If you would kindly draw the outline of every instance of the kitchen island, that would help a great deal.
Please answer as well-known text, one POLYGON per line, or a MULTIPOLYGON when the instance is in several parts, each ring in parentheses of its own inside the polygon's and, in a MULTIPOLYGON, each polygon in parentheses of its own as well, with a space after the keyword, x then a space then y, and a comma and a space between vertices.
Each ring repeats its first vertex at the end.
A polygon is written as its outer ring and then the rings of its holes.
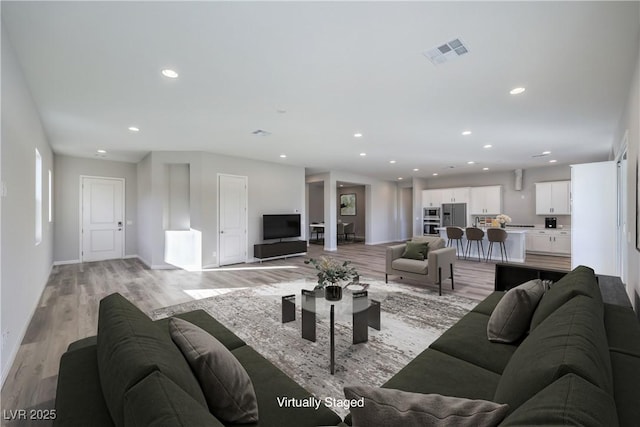
MULTIPOLYGON (((505 228, 508 236, 505 242, 508 262, 525 263, 526 238, 526 234, 528 230, 525 228, 521 229, 515 228, 505 228)), ((494 261, 502 261, 500 247, 499 243, 494 243, 492 253, 490 259, 494 261)), ((469 260, 478 260, 478 250, 476 241, 472 241, 470 247, 468 257, 469 260)), ((484 248, 485 256, 479 255, 483 261, 488 253, 489 243, 486 232, 487 228, 481 227, 485 234, 481 244, 484 248)), ((439 233, 441 237, 447 240, 446 227, 440 227, 436 229, 439 233)), ((463 249, 466 250, 467 243, 466 234, 462 236, 463 249)), ((463 257, 463 253, 459 253, 459 257, 463 257)), ((454 248, 457 242, 452 242, 454 248)), ((503 261, 507 262, 507 258, 503 261)))

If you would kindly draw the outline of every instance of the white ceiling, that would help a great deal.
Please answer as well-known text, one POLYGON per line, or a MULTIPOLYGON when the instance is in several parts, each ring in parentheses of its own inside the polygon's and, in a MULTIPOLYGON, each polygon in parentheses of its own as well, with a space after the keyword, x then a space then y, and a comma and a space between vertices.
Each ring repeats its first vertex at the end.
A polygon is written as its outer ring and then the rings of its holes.
POLYGON ((308 173, 337 170, 388 179, 476 172, 485 167, 499 171, 548 165, 551 158, 565 164, 606 159, 625 103, 639 50, 640 2, 114 2, 2 2, 2 22, 17 53, 55 153, 93 157, 98 149, 107 149, 106 159, 137 162, 150 150, 201 150, 306 167, 308 173), (463 38, 471 53, 435 67, 422 52, 458 37, 463 38), (160 74, 162 68, 176 69, 180 78, 171 81, 160 74), (526 86, 526 92, 515 97, 508 93, 515 86, 526 86), (257 128, 272 132, 269 136, 252 135, 257 128), (547 157, 531 157, 547 150, 553 153, 547 157), (129 125, 141 128, 137 134, 127 130, 129 125), (469 136, 460 135, 466 129, 474 132, 469 136))

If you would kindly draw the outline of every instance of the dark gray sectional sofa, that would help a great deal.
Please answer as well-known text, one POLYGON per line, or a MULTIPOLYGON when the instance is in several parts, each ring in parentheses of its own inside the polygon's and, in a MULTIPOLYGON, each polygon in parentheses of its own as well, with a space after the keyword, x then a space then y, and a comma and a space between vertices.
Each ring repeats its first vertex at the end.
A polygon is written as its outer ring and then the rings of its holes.
MULTIPOLYGON (((603 303, 596 277, 590 268, 581 266, 560 279, 543 296, 534 313, 529 334, 514 344, 491 343, 487 338, 487 324, 494 309, 506 292, 495 291, 386 383, 382 387, 420 393, 431 393, 506 403, 511 406, 502 426, 563 425, 596 426, 637 426, 640 419, 640 326, 631 308, 603 303)), ((121 296, 115 293, 101 301, 98 336, 73 343, 61 359, 56 403, 57 415, 56 426, 218 426, 225 425, 210 414, 186 361, 171 341, 166 320, 154 322, 121 296)), ((276 396, 305 398, 311 395, 218 322, 201 310, 178 316, 199 326, 218 338, 244 366, 253 382, 258 400, 260 420, 258 426, 323 426, 340 424, 341 418, 323 405, 320 410, 279 408, 276 403, 276 396)))
MULTIPOLYGON (((185 358, 170 337, 167 318, 154 322, 136 307, 119 294, 113 294, 101 300, 97 336, 73 343, 61 358, 56 401, 57 418, 53 425, 63 427, 159 426, 212 427, 229 425, 215 418, 208 410, 202 391, 185 358)), ((248 373, 252 381, 258 402, 259 422, 242 426, 336 426, 342 419, 323 404, 318 411, 312 408, 280 408, 277 403, 277 397, 284 396, 301 399, 309 398, 310 394, 225 327, 202 310, 198 310, 177 316, 198 326, 214 336, 231 351, 248 373)))
POLYGON ((631 308, 603 303, 596 277, 592 269, 581 266, 563 277, 544 294, 533 315, 530 333, 514 344, 491 343, 487 338, 487 324, 494 309, 505 293, 500 291, 490 295, 386 383, 382 387, 420 393, 434 393, 510 404, 509 412, 501 426, 575 425, 580 426, 637 426, 640 422, 640 326, 631 308))

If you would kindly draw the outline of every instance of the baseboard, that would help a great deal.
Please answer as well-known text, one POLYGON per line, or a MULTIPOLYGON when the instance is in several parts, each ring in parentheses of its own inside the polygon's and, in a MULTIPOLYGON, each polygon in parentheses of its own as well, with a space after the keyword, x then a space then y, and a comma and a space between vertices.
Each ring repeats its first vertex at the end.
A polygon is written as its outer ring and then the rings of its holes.
POLYGON ((151 263, 150 263, 145 259, 138 255, 137 256, 138 260, 143 263, 146 267, 151 268, 151 263))
POLYGON ((394 243, 398 241, 392 240, 387 240, 385 241, 367 242, 365 242, 365 245, 376 245, 385 244, 394 243))
POLYGON ((154 264, 150 266, 151 269, 156 270, 171 270, 178 269, 178 267, 168 264, 154 264))
POLYGON ((219 265, 217 264, 207 264, 202 266, 202 269, 214 269, 219 267, 219 265))
POLYGON ((59 261, 55 261, 53 262, 53 266, 65 265, 78 264, 82 261, 78 259, 74 260, 59 261))
MULTIPOLYGON (((78 264, 82 262, 78 259, 74 259, 76 260, 55 261, 53 262, 52 266, 65 265, 78 264)), ((132 254, 134 255, 126 255, 121 258, 124 259, 131 259, 136 258, 140 259, 144 263, 148 265, 145 261, 140 258, 137 254, 132 254)))

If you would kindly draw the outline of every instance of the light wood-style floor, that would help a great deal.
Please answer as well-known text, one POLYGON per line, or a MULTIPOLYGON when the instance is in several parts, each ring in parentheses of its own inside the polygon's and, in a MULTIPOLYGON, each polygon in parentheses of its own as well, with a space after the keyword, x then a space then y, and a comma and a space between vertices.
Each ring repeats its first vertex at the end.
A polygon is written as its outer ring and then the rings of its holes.
MULTIPOLYGON (((313 267, 303 263, 306 258, 326 255, 352 261, 362 278, 384 280, 385 245, 368 245, 353 243, 338 246, 338 252, 324 252, 320 245, 310 245, 307 257, 295 257, 252 264, 246 264, 200 272, 189 272, 181 270, 150 270, 137 259, 115 260, 54 267, 1 393, 3 414, 2 426, 49 426, 51 422, 14 420, 5 419, 9 410, 26 409, 54 409, 56 383, 60 357, 72 341, 96 334, 99 300, 114 292, 119 292, 147 312, 163 307, 188 301, 192 299, 185 291, 204 289, 244 287, 314 277, 313 267)), ((493 291, 494 264, 460 259, 455 269, 455 293, 479 301, 493 291)), ((526 264, 549 268, 570 269, 570 258, 528 255, 526 264)), ((390 280, 423 286, 415 282, 391 276, 390 280)), ((451 292, 449 280, 443 283, 443 292, 451 292)))

